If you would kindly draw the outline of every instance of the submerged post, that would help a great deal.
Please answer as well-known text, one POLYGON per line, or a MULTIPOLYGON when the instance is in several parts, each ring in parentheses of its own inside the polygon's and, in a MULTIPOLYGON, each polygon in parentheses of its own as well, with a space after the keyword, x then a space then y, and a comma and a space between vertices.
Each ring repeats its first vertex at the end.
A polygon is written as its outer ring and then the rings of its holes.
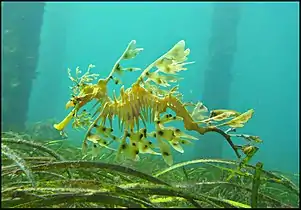
POLYGON ((39 2, 6 2, 1 5, 2 21, 2 41, 3 45, 2 50, 2 96, 1 100, 2 110, 1 122, 3 131, 11 130, 18 131, 23 131, 25 128, 25 123, 27 119, 28 104, 32 86, 32 82, 36 76, 36 70, 39 54, 40 37, 41 27, 43 23, 43 16, 45 3, 39 2))
POLYGON ((44 17, 45 24, 44 24, 41 36, 42 36, 42 42, 40 46, 40 60, 37 68, 40 73, 39 78, 35 81, 33 85, 39 88, 35 88, 32 90, 29 110, 29 116, 28 121, 33 122, 48 119, 52 119, 56 116, 60 116, 57 109, 58 105, 65 102, 64 97, 60 97, 63 83, 61 79, 63 74, 67 74, 67 66, 65 66, 66 58, 67 34, 69 20, 72 18, 72 4, 61 2, 56 3, 54 2, 46 5, 44 17), (49 106, 52 106, 51 111, 48 111, 48 107, 44 106, 36 106, 36 101, 42 101, 49 106), (54 98, 48 96, 55 96, 55 101, 54 98))
MULTIPOLYGON (((237 29, 240 17, 241 17, 241 5, 238 3, 214 3, 210 43, 209 44, 208 54, 209 56, 208 65, 205 71, 205 82, 203 96, 203 100, 206 105, 212 109, 218 109, 222 108, 227 109, 229 105, 229 99, 232 77, 231 72, 237 45, 237 29)), ((222 155, 222 146, 224 141, 222 141, 220 136, 211 134, 200 138, 204 139, 202 146, 195 149, 195 154, 213 158, 220 158, 222 155)))

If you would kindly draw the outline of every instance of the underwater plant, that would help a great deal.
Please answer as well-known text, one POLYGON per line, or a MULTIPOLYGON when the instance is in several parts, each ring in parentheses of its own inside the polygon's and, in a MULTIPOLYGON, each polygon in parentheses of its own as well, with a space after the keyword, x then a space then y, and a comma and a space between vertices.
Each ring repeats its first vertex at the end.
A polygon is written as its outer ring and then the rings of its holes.
POLYGON ((180 153, 184 152, 182 145, 190 144, 192 140, 199 140, 193 136, 187 134, 181 129, 165 125, 170 122, 179 120, 183 122, 186 131, 195 131, 202 135, 211 132, 216 132, 223 136, 234 151, 237 157, 241 158, 241 151, 246 157, 240 162, 245 165, 259 148, 253 145, 262 141, 256 136, 241 134, 232 134, 237 128, 241 128, 252 116, 255 110, 251 109, 243 113, 232 110, 221 109, 208 111, 207 107, 201 102, 194 103, 181 101, 182 95, 178 90, 179 72, 187 70, 186 66, 195 62, 186 62, 190 53, 190 48, 185 49, 185 41, 181 40, 168 51, 145 68, 135 82, 128 88, 120 87, 120 96, 116 97, 115 89, 111 98, 108 93, 108 84, 111 80, 117 85, 122 82, 116 77, 124 72, 138 71, 142 69, 135 67, 124 67, 122 62, 136 57, 144 48, 136 48, 136 41, 132 40, 114 65, 112 70, 106 78, 100 78, 97 82, 93 83, 99 75, 90 72, 95 66, 91 64, 82 76, 79 67, 76 68, 76 77, 71 76, 71 70, 68 69, 69 78, 74 84, 72 88, 72 96, 66 105, 66 109, 73 107, 72 111, 59 123, 53 125, 58 130, 62 132, 73 118, 73 128, 82 128, 87 130, 82 145, 82 149, 85 154, 90 141, 93 145, 92 150, 98 151, 97 147, 104 147, 114 150, 108 146, 113 142, 118 142, 117 159, 122 154, 127 158, 135 160, 139 159, 139 154, 145 153, 161 155, 168 165, 172 165, 173 161, 170 146, 180 153), (120 137, 113 135, 113 119, 118 119, 119 130, 124 134, 120 137), (232 142, 231 137, 241 137, 248 141, 246 145, 236 145, 232 142), (95 101, 94 113, 89 113, 86 109, 80 110, 91 101, 95 101), (147 123, 153 124, 156 129, 152 131, 147 129, 147 123), (174 114, 169 114, 167 110, 171 110, 174 114), (157 143, 159 152, 155 151, 157 143))
POLYGON ((284 207, 299 207, 299 188, 291 179, 293 175, 264 170, 261 163, 254 165, 245 164, 244 171, 236 171, 235 169, 238 165, 237 161, 206 159, 201 159, 178 163, 168 167, 159 159, 154 159, 149 155, 142 158, 136 166, 116 165, 113 157, 105 148, 100 161, 90 161, 88 156, 80 160, 81 153, 80 148, 76 148, 72 143, 67 140, 45 141, 40 142, 27 140, 21 135, 10 133, 2 133, 1 152, 1 207, 6 208, 64 207, 72 208, 103 207, 111 208, 126 207, 152 208, 157 207, 179 207, 216 208, 284 207), (235 179, 227 180, 231 173, 235 173, 235 179), (149 168, 154 169, 150 173, 149 168))

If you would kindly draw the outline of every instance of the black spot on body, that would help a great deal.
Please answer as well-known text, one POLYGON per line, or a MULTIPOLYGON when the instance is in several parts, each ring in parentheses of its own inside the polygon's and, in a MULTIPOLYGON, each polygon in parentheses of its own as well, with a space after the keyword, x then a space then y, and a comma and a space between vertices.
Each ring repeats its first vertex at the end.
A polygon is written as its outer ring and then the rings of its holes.
POLYGON ((171 155, 167 152, 163 152, 163 156, 168 156, 171 155))
POLYGON ((140 139, 141 140, 143 136, 142 132, 139 137, 140 139))
POLYGON ((107 130, 106 129, 104 126, 102 129, 103 132, 107 130))
POLYGON ((165 133, 161 130, 159 130, 158 133, 159 136, 161 136, 165 133))
POLYGON ((145 129, 144 128, 143 132, 145 139, 147 136, 147 130, 145 129))
POLYGON ((170 114, 168 114, 168 117, 172 117, 172 115, 170 114))
POLYGON ((133 141, 132 146, 136 146, 136 142, 135 144, 133 141))
POLYGON ((122 144, 121 147, 122 149, 126 149, 126 144, 122 144))
POLYGON ((131 136, 130 133, 127 133, 126 136, 129 137, 131 136))
POLYGON ((178 132, 176 133, 180 132, 180 129, 176 128, 178 129, 175 129, 175 132, 178 132))
POLYGON ((139 150, 136 150, 135 153, 137 156, 139 154, 139 150))
POLYGON ((92 145, 94 146, 92 147, 97 148, 97 145, 95 144, 92 145))

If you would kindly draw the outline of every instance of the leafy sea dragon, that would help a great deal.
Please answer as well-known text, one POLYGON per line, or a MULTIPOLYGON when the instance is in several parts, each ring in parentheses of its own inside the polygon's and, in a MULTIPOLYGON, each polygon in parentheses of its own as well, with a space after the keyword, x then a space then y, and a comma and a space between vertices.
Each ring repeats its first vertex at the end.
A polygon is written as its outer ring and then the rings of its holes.
POLYGON ((199 140, 177 128, 171 127, 165 127, 167 123, 177 120, 181 120, 184 124, 184 129, 188 131, 195 131, 202 135, 209 132, 216 132, 222 135, 233 149, 238 158, 240 158, 241 146, 234 145, 231 139, 232 136, 242 137, 252 143, 261 142, 261 140, 252 136, 241 134, 228 134, 219 127, 225 127, 236 128, 243 127, 246 122, 252 117, 254 110, 251 109, 244 113, 240 113, 232 110, 212 110, 209 114, 207 109, 202 102, 195 103, 184 103, 181 99, 181 95, 178 91, 178 81, 183 78, 178 77, 178 73, 187 70, 186 66, 195 62, 187 62, 187 57, 190 53, 190 48, 185 49, 185 41, 181 40, 168 51, 145 68, 137 79, 130 87, 126 89, 122 85, 118 98, 113 89, 113 99, 108 94, 107 84, 112 81, 117 85, 121 83, 117 77, 126 72, 139 71, 141 68, 131 67, 123 67, 122 61, 135 58, 144 48, 136 48, 136 41, 132 40, 114 65, 112 70, 106 78, 99 79, 96 84, 90 83, 100 75, 90 73, 90 70, 96 66, 90 64, 86 73, 79 77, 81 73, 80 69, 76 67, 76 78, 72 77, 70 68, 68 71, 69 77, 74 84, 71 88, 73 92, 71 99, 66 103, 66 109, 73 107, 70 113, 59 123, 53 126, 58 130, 63 131, 66 126, 73 120, 73 127, 87 129, 82 146, 83 151, 87 152, 88 141, 92 142, 94 148, 100 146, 109 148, 110 141, 115 141, 119 143, 117 151, 117 157, 122 154, 131 159, 138 159, 140 153, 148 153, 162 156, 168 165, 173 164, 170 146, 180 153, 184 153, 183 145, 192 143, 188 140, 199 140), (93 114, 89 113, 85 110, 79 113, 82 108, 91 101, 96 101, 95 105, 96 109, 93 114), (117 118, 119 128, 124 134, 119 138, 113 135, 113 120, 117 118), (155 123, 155 131, 147 131, 147 123, 155 123), (154 137, 159 148, 159 152, 154 150, 156 149, 154 142, 149 139, 154 137), (168 109, 172 111, 174 115, 166 113, 168 109), (193 111, 188 109, 192 107, 193 111))

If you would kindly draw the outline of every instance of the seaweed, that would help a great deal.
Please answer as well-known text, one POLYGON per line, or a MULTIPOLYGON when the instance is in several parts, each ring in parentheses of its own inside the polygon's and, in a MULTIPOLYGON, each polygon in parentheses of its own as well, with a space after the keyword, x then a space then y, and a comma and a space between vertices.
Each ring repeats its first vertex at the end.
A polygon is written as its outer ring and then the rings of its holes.
POLYGON ((92 154, 88 155, 82 160, 78 159, 81 153, 80 149, 69 143, 69 140, 45 145, 44 140, 40 142, 23 138, 18 135, 4 136, 2 144, 2 169, 1 173, 2 181, 1 206, 8 208, 35 208, 40 207, 65 208, 85 208, 92 207, 115 208, 119 207, 136 208, 174 208, 178 207, 199 208, 209 208, 298 207, 299 203, 299 187, 283 174, 264 170, 261 163, 255 165, 245 164, 241 165, 239 161, 216 159, 200 159, 178 163, 165 169, 159 158, 146 157, 140 160, 139 164, 134 164, 122 162, 116 162, 110 151, 105 151, 92 160, 92 154), (27 149, 29 146, 37 151, 31 154, 27 149), (150 173, 149 169, 151 165, 157 165, 150 173), (287 193, 280 197, 279 191, 287 193), (232 174, 231 182, 226 180, 232 174))
POLYGON ((259 187, 260 185, 260 181, 261 171, 263 167, 263 164, 259 162, 256 165, 256 166, 253 178, 252 188, 251 203, 251 207, 253 208, 257 208, 258 192, 259 187))

